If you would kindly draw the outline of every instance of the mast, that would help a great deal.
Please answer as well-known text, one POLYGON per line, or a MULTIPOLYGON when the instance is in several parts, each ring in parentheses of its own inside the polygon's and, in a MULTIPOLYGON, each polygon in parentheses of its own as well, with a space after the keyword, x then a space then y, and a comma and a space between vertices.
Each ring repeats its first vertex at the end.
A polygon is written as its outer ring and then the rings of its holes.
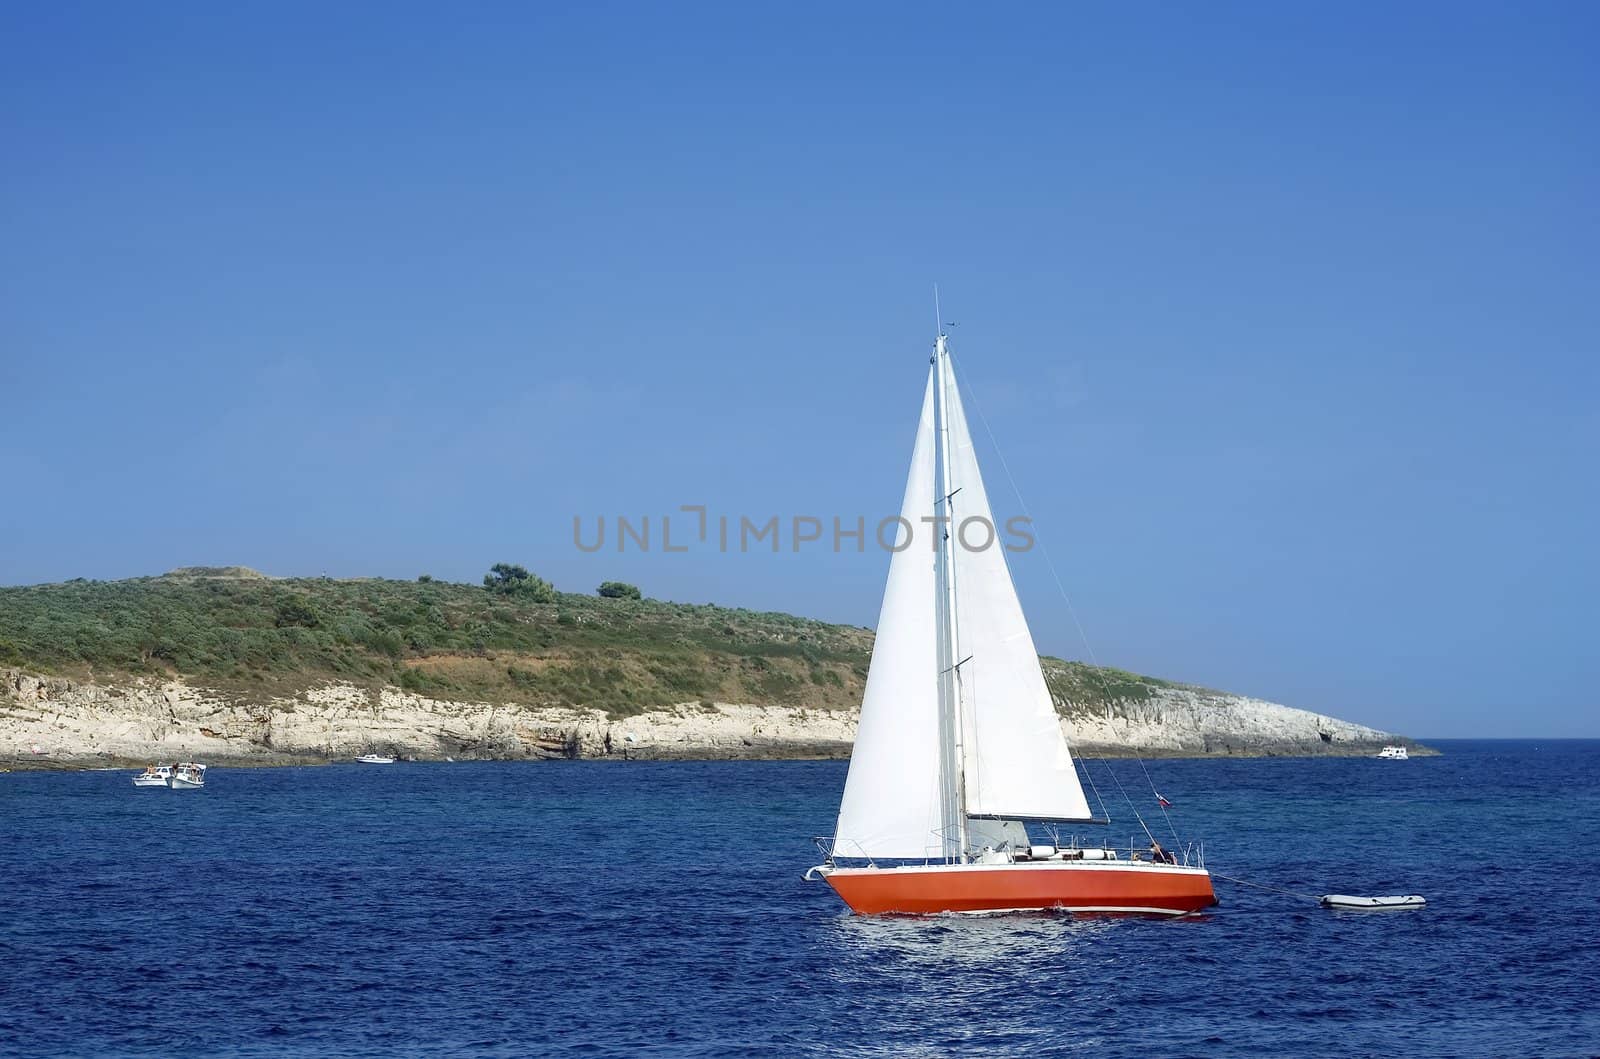
POLYGON ((947 861, 966 862, 967 834, 963 735, 964 691, 960 669, 962 662, 956 608, 956 572, 953 552, 956 530, 952 501, 959 488, 952 485, 948 409, 951 376, 946 334, 937 334, 934 357, 935 463, 939 479, 936 495, 934 520, 939 607, 939 701, 944 848, 947 861))

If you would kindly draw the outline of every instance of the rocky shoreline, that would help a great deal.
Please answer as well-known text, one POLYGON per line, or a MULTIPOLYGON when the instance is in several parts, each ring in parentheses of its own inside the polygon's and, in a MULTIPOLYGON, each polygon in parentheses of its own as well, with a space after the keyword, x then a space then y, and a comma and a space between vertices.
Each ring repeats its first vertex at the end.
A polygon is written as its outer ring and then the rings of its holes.
MULTIPOLYGON (((415 760, 779 760, 848 758, 855 731, 856 710, 695 702, 619 718, 591 709, 438 700, 393 687, 370 688, 331 682, 291 695, 225 693, 177 680, 98 684, 0 669, 0 768, 117 768, 183 758, 237 766, 318 765, 374 752, 415 760)), ((1150 698, 1091 711, 1066 706, 1063 729, 1075 751, 1086 755, 1159 757, 1369 755, 1387 743, 1404 743, 1415 753, 1428 750, 1393 734, 1305 711, 1244 697, 1177 687, 1162 689, 1150 698)))

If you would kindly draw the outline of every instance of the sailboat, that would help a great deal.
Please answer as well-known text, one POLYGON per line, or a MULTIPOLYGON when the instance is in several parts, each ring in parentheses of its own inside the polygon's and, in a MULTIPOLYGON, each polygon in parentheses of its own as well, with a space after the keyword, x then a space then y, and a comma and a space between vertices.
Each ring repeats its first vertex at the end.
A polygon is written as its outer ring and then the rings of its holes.
POLYGON ((1216 904, 1208 871, 1161 849, 1151 835, 1151 852, 1033 843, 1027 825, 1043 828, 1109 822, 1092 814, 1057 716, 994 524, 951 362, 947 334, 936 337, 890 567, 855 741, 834 835, 807 879, 823 878, 855 913, 929 914, 1059 909, 1079 913, 1182 915, 1216 904))

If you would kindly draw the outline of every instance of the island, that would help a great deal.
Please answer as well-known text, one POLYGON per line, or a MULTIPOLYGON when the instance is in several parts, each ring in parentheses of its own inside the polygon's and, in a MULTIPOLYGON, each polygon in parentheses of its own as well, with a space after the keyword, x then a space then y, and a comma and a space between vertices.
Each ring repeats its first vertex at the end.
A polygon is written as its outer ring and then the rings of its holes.
MULTIPOLYGON (((376 753, 416 759, 779 759, 848 757, 873 644, 872 630, 769 612, 647 599, 632 585, 607 581, 595 595, 561 592, 521 566, 498 563, 478 586, 433 580, 272 578, 243 567, 191 567, 155 577, 0 588, 0 763, 7 767, 104 768, 180 757, 232 764, 311 764, 376 753)), ((1401 736, 1310 711, 1110 668, 1046 657, 1041 660, 1067 738, 1076 753, 1100 756, 1370 755, 1386 744, 1430 751, 1401 736)))

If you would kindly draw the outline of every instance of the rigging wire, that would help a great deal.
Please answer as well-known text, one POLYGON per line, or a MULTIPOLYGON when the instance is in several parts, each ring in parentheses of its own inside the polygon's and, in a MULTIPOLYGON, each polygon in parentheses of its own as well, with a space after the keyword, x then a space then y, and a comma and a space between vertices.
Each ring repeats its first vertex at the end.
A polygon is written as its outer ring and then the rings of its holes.
MULTIPOLYGON (((1101 686, 1102 694, 1109 696, 1109 686, 1079 617, 1066 590, 1042 537, 1035 525, 1035 536, 1046 564, 1084 645, 1101 686)), ((969 387, 968 392, 974 409, 977 413, 1024 516, 1032 523, 1032 516, 976 396, 969 387)), ((1155 789, 1141 756, 1135 753, 1134 757, 1139 763, 1162 812, 1177 846, 1182 846, 1182 841, 1165 805, 1161 805, 1161 796, 1155 789)), ((1117 783, 1139 823, 1151 841, 1156 841, 1128 793, 1108 764, 1107 769, 1117 783)), ((954 367, 954 351, 947 351, 954 367)), ((1094 755, 1104 764, 1105 758, 1094 755)))
POLYGON ((1320 902, 1322 897, 1313 895, 1268 885, 1256 883, 1214 872, 1210 872, 1213 878, 1225 880, 1240 885, 1320 902))
MULTIPOLYGON (((1122 784, 1115 771, 1103 757, 1099 759, 1106 769, 1127 801, 1137 820, 1151 842, 1155 843, 1155 837, 1139 812, 1135 803, 1122 784)), ((1182 845, 1180 840, 1177 845, 1182 845)))
POLYGON ((1096 799, 1100 806, 1102 817, 1110 824, 1110 813, 1096 785, 1093 780, 1091 772, 1086 763, 1083 769, 1084 778, 1087 779, 1094 794, 1096 799))
POLYGON ((1136 759, 1144 773, 1147 783, 1156 797, 1158 805, 1177 844, 1181 845, 1182 841, 1171 818, 1166 801, 1155 788, 1153 782, 1142 758, 1136 755, 1136 759))

